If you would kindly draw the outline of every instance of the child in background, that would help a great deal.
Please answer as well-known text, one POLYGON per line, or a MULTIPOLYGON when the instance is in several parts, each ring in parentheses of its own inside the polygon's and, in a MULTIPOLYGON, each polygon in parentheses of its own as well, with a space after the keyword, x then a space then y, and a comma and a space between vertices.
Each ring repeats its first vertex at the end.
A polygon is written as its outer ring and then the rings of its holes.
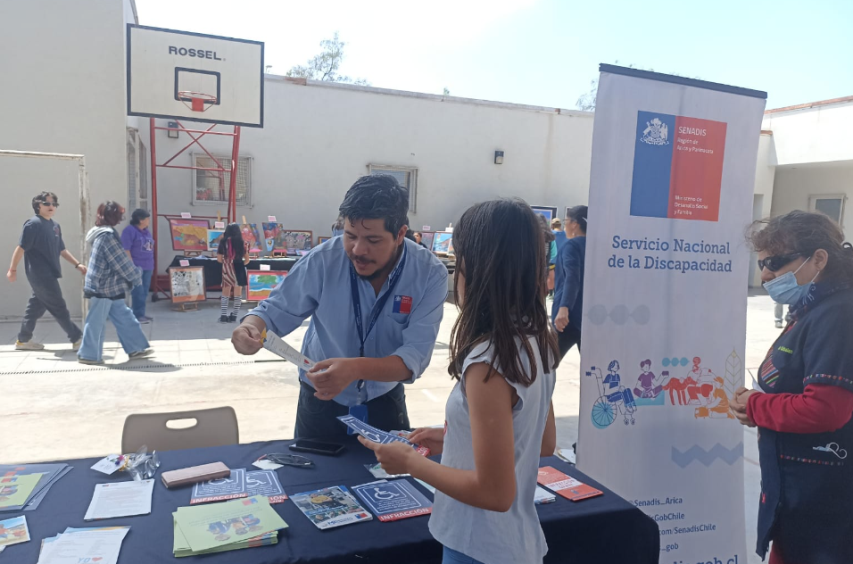
POLYGON ((540 456, 553 454, 556 443, 556 430, 552 403, 558 350, 545 305, 548 260, 544 233, 536 214, 520 199, 502 199, 476 205, 466 211, 452 235, 458 261, 454 282, 460 312, 451 336, 450 374, 457 382, 447 402, 445 428, 417 429, 407 438, 442 455, 441 464, 433 462, 403 443, 381 445, 359 437, 360 442, 374 451, 384 470, 391 474, 409 474, 436 487, 435 502, 429 526, 434 537, 444 545, 443 563, 492 564, 542 563, 547 548, 534 503, 540 456))
POLYGON ((226 228, 221 239, 217 253, 217 259, 222 265, 222 279, 221 312, 219 323, 235 322, 242 304, 242 287, 247 285, 246 265, 250 262, 248 251, 242 237, 240 227, 237 223, 231 223, 226 228), (232 314, 228 315, 228 299, 233 296, 234 301, 232 314))

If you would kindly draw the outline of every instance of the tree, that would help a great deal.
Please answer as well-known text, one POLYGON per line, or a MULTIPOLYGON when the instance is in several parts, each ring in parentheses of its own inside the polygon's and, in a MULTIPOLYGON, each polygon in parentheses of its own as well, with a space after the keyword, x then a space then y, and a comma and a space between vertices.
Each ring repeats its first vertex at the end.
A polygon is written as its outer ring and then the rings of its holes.
POLYGON ((289 77, 296 77, 322 81, 346 83, 361 85, 371 85, 365 78, 352 79, 348 76, 339 74, 339 70, 344 57, 344 50, 346 43, 340 40, 338 32, 335 32, 332 39, 326 39, 320 42, 322 51, 309 60, 305 65, 299 65, 292 67, 285 75, 289 77))
MULTIPOLYGON (((577 108, 582 111, 594 111, 596 106, 596 101, 598 85, 598 77, 590 82, 590 90, 579 97, 576 102, 577 108)), ((629 64, 627 68, 637 68, 633 64, 629 64)), ((614 65, 618 65, 619 61, 614 61, 614 65)), ((639 69, 642 70, 648 70, 653 72, 653 69, 639 69)))

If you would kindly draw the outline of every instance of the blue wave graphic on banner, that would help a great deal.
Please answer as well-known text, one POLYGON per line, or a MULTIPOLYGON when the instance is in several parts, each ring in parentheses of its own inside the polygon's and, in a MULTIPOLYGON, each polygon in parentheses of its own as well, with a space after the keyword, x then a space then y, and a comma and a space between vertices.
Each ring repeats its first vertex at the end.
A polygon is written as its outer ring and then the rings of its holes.
POLYGON ((697 445, 695 445, 684 452, 679 451, 676 447, 672 447, 671 460, 681 468, 685 468, 694 461, 700 462, 707 467, 711 465, 715 460, 720 459, 727 464, 731 466, 744 455, 744 445, 742 441, 730 450, 718 443, 708 451, 697 445))

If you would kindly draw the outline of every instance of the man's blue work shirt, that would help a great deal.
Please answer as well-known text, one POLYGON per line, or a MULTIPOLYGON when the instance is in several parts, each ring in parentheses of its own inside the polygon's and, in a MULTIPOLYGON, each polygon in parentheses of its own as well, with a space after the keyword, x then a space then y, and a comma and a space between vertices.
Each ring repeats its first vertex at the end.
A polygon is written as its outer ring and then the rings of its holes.
MULTIPOLYGON (((354 315, 350 276, 351 263, 344 250, 344 237, 336 237, 317 247, 296 263, 280 285, 249 314, 259 316, 276 335, 285 336, 300 326, 307 317, 311 319, 302 347, 302 354, 316 362, 331 358, 355 358, 359 356, 360 343, 354 315)), ((381 358, 394 355, 400 357, 412 373, 412 378, 403 381, 410 384, 422 374, 430 362, 441 320, 447 291, 447 269, 432 253, 412 241, 404 239, 406 257, 401 276, 364 344, 364 357, 381 358)), ((361 391, 357 391, 357 382, 353 382, 333 400, 340 404, 350 406, 365 402, 385 394, 396 386, 398 382, 378 382, 367 380, 361 391)), ((389 282, 400 265, 400 258, 377 296, 369 281, 357 277, 364 329, 368 330, 374 306, 380 297, 388 291, 389 282)), ((304 371, 300 369, 300 380, 311 385, 304 371)))

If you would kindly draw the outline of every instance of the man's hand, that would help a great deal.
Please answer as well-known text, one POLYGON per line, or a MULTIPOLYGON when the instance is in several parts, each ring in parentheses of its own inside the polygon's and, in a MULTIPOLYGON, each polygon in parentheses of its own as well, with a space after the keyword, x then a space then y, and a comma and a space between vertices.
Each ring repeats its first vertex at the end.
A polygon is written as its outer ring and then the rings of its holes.
POLYGON ((14 283, 17 279, 16 269, 15 271, 11 269, 7 271, 7 278, 9 282, 14 283))
POLYGON ((444 428, 418 428, 405 438, 415 444, 423 446, 429 449, 431 455, 435 455, 442 454, 444 441, 444 428))
POLYGON ((77 265, 76 268, 84 277, 87 273, 87 267, 81 263, 82 264, 77 265))
POLYGON ((366 439, 360 435, 358 439, 361 444, 374 451, 377 460, 385 471, 390 474, 410 474, 411 462, 421 456, 409 445, 399 442, 395 442, 383 445, 366 439))
POLYGON ((569 311, 567 307, 560 307, 556 318, 554 323, 556 328, 559 332, 563 332, 565 328, 569 322, 569 311))
POLYGON ((360 359, 346 358, 333 358, 319 362, 306 374, 316 391, 315 397, 322 400, 331 400, 338 395, 350 384, 359 379, 361 375, 358 366, 360 359))
POLYGON ((262 336, 261 329, 252 324, 245 321, 232 332, 231 342, 237 352, 244 355, 253 355, 263 348, 262 336))

